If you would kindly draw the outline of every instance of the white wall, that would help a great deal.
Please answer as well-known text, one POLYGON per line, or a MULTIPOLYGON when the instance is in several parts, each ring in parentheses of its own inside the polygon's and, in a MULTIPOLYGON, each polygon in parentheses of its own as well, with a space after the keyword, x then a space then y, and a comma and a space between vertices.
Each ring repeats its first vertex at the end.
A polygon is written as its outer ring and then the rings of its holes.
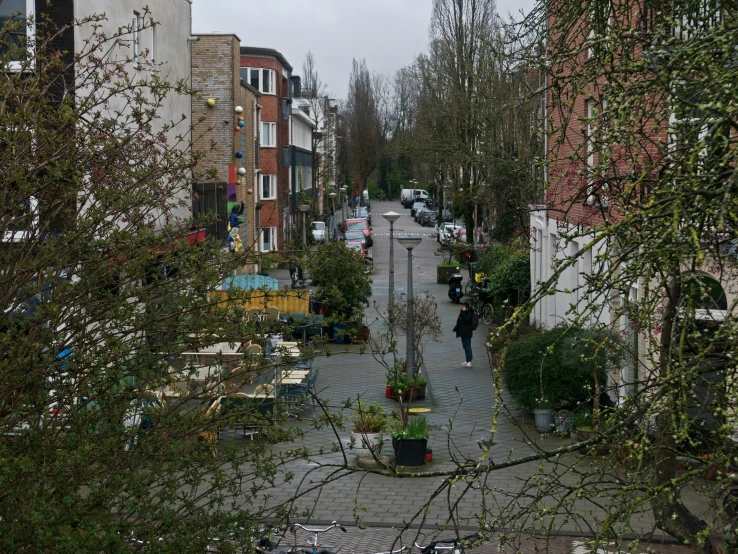
POLYGON ((292 111, 292 133, 291 135, 292 145, 310 151, 312 150, 312 135, 313 127, 308 116, 301 110, 293 106, 292 111))
MULTIPOLYGON (((563 322, 573 320, 572 307, 576 313, 587 311, 590 313, 587 323, 594 324, 598 322, 609 324, 611 319, 609 302, 603 298, 595 298, 585 292, 585 276, 593 274, 597 268, 592 265, 605 252, 606 246, 602 242, 590 250, 581 254, 575 264, 563 271, 556 284, 556 294, 540 299, 531 314, 531 322, 549 328, 563 322)), ((549 217, 545 207, 531 207, 530 223, 531 233, 531 283, 533 292, 539 289, 539 283, 543 283, 550 279, 554 272, 552 268, 553 260, 576 257, 593 238, 587 235, 575 239, 567 243, 561 236, 558 221, 549 217)))
MULTIPOLYGON (((153 58, 159 78, 173 83, 181 79, 190 81, 191 62, 190 49, 188 38, 191 34, 191 3, 187 0, 75 0, 74 15, 77 20, 92 14, 105 13, 107 20, 99 23, 103 27, 99 30, 109 36, 113 35, 119 27, 132 25, 135 11, 144 16, 144 6, 149 6, 152 19, 158 23, 154 30, 148 28, 140 33, 139 41, 141 50, 153 48, 153 58)), ((188 118, 168 133, 168 145, 177 145, 177 134, 187 138, 191 122, 191 101, 189 96, 172 93, 164 100, 153 132, 157 132, 170 122, 179 122, 183 114, 188 118)), ((175 224, 179 218, 188 218, 191 214, 191 192, 183 191, 178 198, 171 201, 172 208, 169 215, 175 224)), ((110 52, 110 59, 123 60, 134 57, 130 43, 120 45, 110 52)), ((81 44, 93 33, 90 25, 75 27, 75 48, 78 52, 81 44)), ((127 70, 130 78, 135 79, 148 77, 152 74, 149 69, 128 64, 127 70)), ((119 104, 108 106, 112 110, 124 110, 122 98, 119 104)), ((187 144, 180 144, 184 149, 187 144)))

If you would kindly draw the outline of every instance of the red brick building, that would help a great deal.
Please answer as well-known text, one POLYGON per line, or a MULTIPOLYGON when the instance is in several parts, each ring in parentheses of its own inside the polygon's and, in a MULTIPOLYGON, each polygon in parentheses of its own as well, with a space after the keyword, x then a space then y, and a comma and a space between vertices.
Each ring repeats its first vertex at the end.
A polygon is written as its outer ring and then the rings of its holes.
POLYGON ((259 156, 260 173, 256 192, 257 233, 259 237, 259 251, 281 250, 290 238, 290 166, 285 153, 290 143, 291 96, 290 89, 290 82, 292 67, 281 53, 273 49, 240 46, 241 79, 248 83, 261 93, 259 101, 261 107, 259 127, 260 133, 259 156))

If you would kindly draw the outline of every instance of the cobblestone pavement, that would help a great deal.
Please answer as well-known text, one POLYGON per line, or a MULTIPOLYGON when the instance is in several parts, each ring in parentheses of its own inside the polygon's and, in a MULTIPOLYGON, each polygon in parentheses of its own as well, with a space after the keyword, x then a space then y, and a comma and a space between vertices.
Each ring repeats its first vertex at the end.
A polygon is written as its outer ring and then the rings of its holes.
MULTIPOLYGON (((481 324, 473 339, 474 363, 472 368, 461 367, 464 357, 460 342, 452 333, 459 307, 447 299, 447 285, 436 283, 436 267, 439 262, 438 245, 428 229, 418 226, 397 202, 375 202, 372 207, 374 238, 373 302, 384 307, 388 298, 389 266, 389 225, 380 214, 390 211, 400 212, 403 216, 394 224, 397 235, 417 233, 423 235, 423 241, 413 252, 414 291, 416 295, 427 291, 436 298, 443 328, 441 340, 426 347, 425 371, 432 394, 413 405, 431 409, 427 416, 431 431, 429 444, 433 449, 434 461, 418 469, 417 473, 452 470, 458 460, 475 459, 482 453, 477 441, 489 438, 495 401, 493 369, 484 351, 485 326, 481 324)), ((406 522, 421 523, 416 513, 444 481, 440 476, 398 479, 370 473, 353 473, 326 484, 297 501, 295 507, 312 510, 311 521, 353 524, 355 512, 370 531, 354 530, 340 538, 352 552, 377 552, 388 549, 396 533, 390 528, 406 522)), ((461 481, 431 502, 424 511, 424 528, 433 529, 446 524, 451 503, 455 517, 472 529, 483 502, 488 513, 494 515, 506 508, 512 494, 520 490, 526 479, 560 480, 562 498, 567 485, 574 482, 574 477, 554 463, 533 462, 495 471, 485 477, 487 493, 483 496, 476 484, 470 487, 461 481)), ((361 354, 359 346, 343 347, 335 345, 332 356, 315 359, 320 371, 316 388, 334 405, 360 394, 368 403, 378 403, 388 410, 396 409, 395 401, 385 398, 385 371, 367 352, 361 354)), ((576 501, 574 505, 580 517, 537 518, 532 514, 525 516, 529 497, 516 501, 522 518, 516 523, 532 534, 548 526, 553 535, 562 535, 548 550, 541 550, 543 542, 528 541, 520 551, 576 552, 582 554, 588 550, 575 550, 572 537, 591 536, 591 530, 620 507, 599 497, 596 502, 576 501)), ((299 483, 302 491, 332 474, 342 459, 340 453, 330 452, 336 438, 329 429, 309 433, 304 442, 313 451, 323 448, 322 454, 289 466, 295 478, 291 483, 278 483, 269 493, 273 503, 284 502, 294 495, 299 483)), ((521 427, 502 411, 489 455, 497 463, 534 453, 539 448, 550 449, 567 443, 569 439, 537 434, 530 420, 521 427)), ((647 508, 631 517, 628 534, 663 540, 647 508)), ((400 296, 406 291, 407 257, 405 249, 395 244, 395 292, 400 296)), ((368 308, 367 318, 375 334, 380 330, 374 309, 368 308)), ((600 460, 582 457, 584 465, 607 463, 600 460)), ((655 552, 676 552, 680 547, 671 545, 655 552)), ((349 442, 347 430, 338 434, 343 443, 349 442)), ((385 452, 391 454, 391 445, 386 437, 385 452)), ((564 460, 572 463, 574 454, 564 460)))

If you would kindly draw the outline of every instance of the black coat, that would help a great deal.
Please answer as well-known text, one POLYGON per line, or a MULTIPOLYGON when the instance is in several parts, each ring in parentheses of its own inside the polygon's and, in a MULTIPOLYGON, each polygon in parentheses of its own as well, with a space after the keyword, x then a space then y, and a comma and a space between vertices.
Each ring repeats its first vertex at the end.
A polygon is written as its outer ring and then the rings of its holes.
POLYGON ((457 320, 456 325, 453 330, 456 334, 457 338, 462 337, 467 337, 471 338, 473 335, 473 312, 471 309, 461 310, 457 320))

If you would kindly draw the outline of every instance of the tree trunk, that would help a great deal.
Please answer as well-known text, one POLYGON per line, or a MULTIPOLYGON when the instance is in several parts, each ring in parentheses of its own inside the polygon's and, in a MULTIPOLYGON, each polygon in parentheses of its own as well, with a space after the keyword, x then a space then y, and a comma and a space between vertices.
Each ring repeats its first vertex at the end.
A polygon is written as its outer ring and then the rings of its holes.
MULTIPOLYGON (((707 528, 707 524, 690 512, 682 502, 680 488, 672 485, 676 476, 677 462, 676 458, 677 448, 676 434, 674 428, 677 414, 673 412, 680 404, 671 398, 665 398, 667 405, 661 410, 656 420, 656 437, 655 441, 653 487, 662 489, 661 493, 651 501, 652 508, 657 526, 675 538, 687 544, 698 552, 709 554, 721 554, 725 551, 719 546, 722 541, 719 536, 712 533, 702 545, 697 540, 698 535, 707 528)), ((673 273, 669 282, 659 347, 659 377, 664 380, 669 379, 670 372, 674 369, 671 363, 673 337, 676 327, 677 308, 681 294, 681 282, 678 270, 673 273)))

